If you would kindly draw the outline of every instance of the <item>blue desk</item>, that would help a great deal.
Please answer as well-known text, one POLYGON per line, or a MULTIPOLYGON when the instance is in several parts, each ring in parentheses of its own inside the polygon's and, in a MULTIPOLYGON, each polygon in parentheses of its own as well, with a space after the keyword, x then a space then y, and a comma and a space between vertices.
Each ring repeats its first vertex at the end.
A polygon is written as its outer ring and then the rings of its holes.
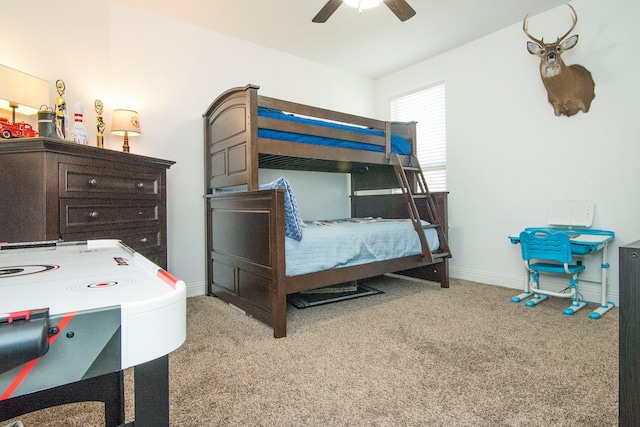
MULTIPOLYGON (((524 231, 541 231, 548 230, 566 232, 570 237, 571 245, 573 254, 580 256, 601 251, 602 256, 601 269, 601 301, 600 305, 597 309, 590 313, 589 317, 593 319, 598 319, 611 308, 616 305, 612 302, 607 302, 608 271, 610 266, 607 261, 608 259, 608 246, 615 236, 613 231, 591 229, 548 227, 529 227, 524 231)), ((525 277, 524 292, 512 298, 512 302, 520 302, 534 295, 530 290, 529 275, 527 271, 525 277)), ((519 235, 510 235, 509 238, 512 244, 519 244, 520 240, 519 235)))

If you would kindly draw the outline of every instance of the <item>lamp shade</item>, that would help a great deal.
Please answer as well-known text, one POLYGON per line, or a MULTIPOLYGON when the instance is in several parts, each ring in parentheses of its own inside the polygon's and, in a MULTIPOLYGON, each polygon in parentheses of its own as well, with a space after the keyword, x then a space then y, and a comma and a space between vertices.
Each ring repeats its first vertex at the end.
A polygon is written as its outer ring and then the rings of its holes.
POLYGON ((118 136, 125 136, 125 132, 130 136, 137 136, 141 135, 140 123, 137 111, 122 109, 117 109, 113 111, 111 129, 111 133, 118 136))
POLYGON ((12 111, 15 107, 15 113, 26 115, 32 115, 37 113, 42 105, 47 105, 49 102, 49 84, 47 81, 8 67, 0 64, 0 109, 12 111))

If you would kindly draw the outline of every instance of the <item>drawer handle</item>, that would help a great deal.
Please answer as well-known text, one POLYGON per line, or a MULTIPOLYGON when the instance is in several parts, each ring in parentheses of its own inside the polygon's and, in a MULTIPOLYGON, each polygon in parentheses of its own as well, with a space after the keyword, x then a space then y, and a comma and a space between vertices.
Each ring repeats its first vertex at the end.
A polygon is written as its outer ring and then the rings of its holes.
POLYGON ((98 217, 98 213, 97 211, 93 211, 88 214, 89 219, 94 219, 98 217))
POLYGON ((136 186, 138 189, 144 189, 145 185, 143 182, 139 182, 136 186))
POLYGON ((91 187, 96 187, 97 185, 97 180, 94 178, 87 180, 87 185, 91 187))
POLYGON ((143 243, 147 243, 148 239, 146 237, 142 237, 144 238, 140 239, 140 242, 143 243))

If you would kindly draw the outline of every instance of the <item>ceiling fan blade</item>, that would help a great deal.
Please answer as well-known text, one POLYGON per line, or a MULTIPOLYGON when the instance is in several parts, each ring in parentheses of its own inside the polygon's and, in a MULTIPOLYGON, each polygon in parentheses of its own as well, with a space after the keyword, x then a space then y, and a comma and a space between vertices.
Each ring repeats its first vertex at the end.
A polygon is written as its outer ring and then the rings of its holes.
POLYGON ((312 22, 319 23, 325 23, 328 19, 342 3, 342 0, 329 0, 325 5, 312 20, 312 22))
POLYGON ((384 2, 389 8, 400 20, 404 22, 412 17, 416 14, 415 10, 404 0, 383 0, 384 2))

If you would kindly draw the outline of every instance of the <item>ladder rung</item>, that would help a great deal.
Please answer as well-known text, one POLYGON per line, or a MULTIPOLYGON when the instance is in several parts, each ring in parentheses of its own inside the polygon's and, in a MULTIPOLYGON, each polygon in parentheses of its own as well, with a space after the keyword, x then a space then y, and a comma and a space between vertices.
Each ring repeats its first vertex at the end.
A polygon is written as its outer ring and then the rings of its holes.
POLYGON ((416 172, 420 171, 421 169, 417 167, 406 166, 402 166, 403 170, 407 171, 411 171, 416 172))
POLYGON ((450 257, 450 256, 449 252, 432 252, 432 258, 437 259, 441 258, 445 258, 450 257))
POLYGON ((422 225, 422 228, 425 229, 430 229, 442 227, 441 226, 440 224, 429 224, 427 225, 422 225))

